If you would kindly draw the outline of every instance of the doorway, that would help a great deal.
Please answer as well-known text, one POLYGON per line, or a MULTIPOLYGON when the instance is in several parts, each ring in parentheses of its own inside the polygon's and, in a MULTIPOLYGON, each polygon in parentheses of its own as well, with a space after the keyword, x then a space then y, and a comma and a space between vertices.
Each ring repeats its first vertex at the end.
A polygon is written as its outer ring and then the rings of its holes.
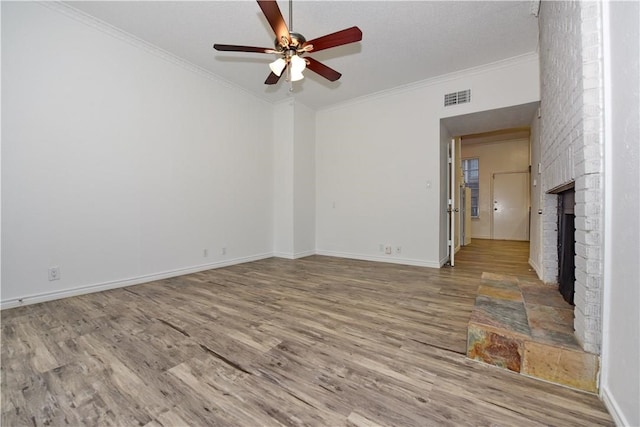
MULTIPOLYGON (((451 236, 458 247, 468 245, 473 246, 475 239, 492 239, 493 196, 491 189, 492 174, 497 172, 530 170, 530 126, 537 113, 539 102, 533 102, 514 106, 448 117, 441 119, 440 152, 440 176, 441 180, 440 195, 441 214, 440 219, 440 264, 445 265, 450 259, 451 236), (451 192, 451 183, 447 172, 462 168, 458 161, 465 158, 480 158, 479 174, 484 176, 479 179, 485 179, 472 197, 466 197, 459 194, 467 190, 462 177, 454 186, 459 191, 451 192), (456 169, 447 164, 450 158, 449 144, 454 136, 463 136, 455 163, 456 169), (459 211, 464 211, 464 216, 459 214, 456 231, 450 232, 451 215, 450 211, 452 202, 449 196, 453 193, 459 211), (469 148, 475 149, 492 146, 484 156, 464 152, 469 148), (522 149, 512 150, 513 144, 522 145, 522 149), (510 141, 518 141, 510 143, 508 148, 503 145, 510 141), (472 200, 471 206, 466 205, 472 200), (471 217, 465 222, 467 216, 471 217)), ((529 226, 527 222, 526 237, 522 241, 529 240, 529 226)), ((529 187, 525 194, 529 203, 529 187)), ((529 209, 527 204, 527 218, 529 209)))

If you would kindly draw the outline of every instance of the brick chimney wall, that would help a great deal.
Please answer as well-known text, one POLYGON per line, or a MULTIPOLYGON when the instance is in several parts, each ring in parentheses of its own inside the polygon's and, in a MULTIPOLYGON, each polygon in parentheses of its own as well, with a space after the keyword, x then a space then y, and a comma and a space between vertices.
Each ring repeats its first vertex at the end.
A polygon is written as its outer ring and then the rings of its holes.
MULTIPOLYGON (((602 234, 603 196, 603 106, 602 5, 598 2, 563 2, 542 2, 539 16, 540 36, 541 98, 540 122, 541 190, 545 193, 574 182, 576 191, 575 222, 576 253, 575 312, 574 326, 576 335, 586 351, 600 354, 602 335, 603 238, 602 234)), ((543 255, 542 280, 549 283, 557 282, 558 265, 557 254, 557 226, 555 222, 557 199, 556 194, 545 194, 542 200, 543 219, 542 248, 543 255)))

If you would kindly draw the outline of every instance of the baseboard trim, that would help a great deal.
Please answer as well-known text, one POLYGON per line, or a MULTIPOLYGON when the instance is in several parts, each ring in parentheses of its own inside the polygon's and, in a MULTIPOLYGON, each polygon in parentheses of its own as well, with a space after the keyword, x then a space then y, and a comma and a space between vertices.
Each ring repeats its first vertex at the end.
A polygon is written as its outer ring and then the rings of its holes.
POLYGON ((286 259, 290 259, 290 260, 294 259, 294 255, 293 253, 283 252, 274 252, 273 255, 274 257, 286 259))
POLYGON ((440 268, 446 263, 446 259, 436 263, 406 258, 374 256, 331 251, 316 250, 296 253, 267 253, 216 262, 172 270, 125 279, 92 284, 68 289, 22 296, 0 301, 0 310, 39 303, 113 289, 141 284, 198 272, 213 269, 245 263, 273 257, 277 257, 289 259, 296 259, 314 255, 320 255, 369 261, 433 268, 440 268))
POLYGON ((274 253, 265 253, 256 255, 238 258, 172 270, 125 279, 105 282, 56 291, 29 295, 0 301, 0 310, 50 301, 97 292, 140 284, 179 276, 198 272, 213 269, 274 257, 274 253))
POLYGON ((611 394, 606 386, 601 386, 600 391, 600 397, 613 419, 616 426, 631 426, 630 421, 629 423, 621 410, 615 399, 611 394))
POLYGON ((540 267, 539 266, 533 259, 529 258, 528 260, 528 264, 533 268, 537 275, 540 280, 542 280, 542 272, 540 267))
POLYGON ((311 256, 316 254, 316 251, 314 250, 309 250, 311 251, 307 251, 299 252, 294 254, 294 259, 297 259, 306 257, 311 256))
POLYGON ((296 252, 298 253, 280 252, 274 252, 273 256, 275 257, 293 260, 296 259, 302 258, 316 254, 316 250, 308 250, 310 251, 296 252))
POLYGON ((366 255, 350 253, 322 250, 315 250, 317 255, 327 256, 360 260, 366 261, 381 262, 405 265, 433 268, 439 268, 442 266, 437 262, 432 262, 391 256, 387 257, 366 255))

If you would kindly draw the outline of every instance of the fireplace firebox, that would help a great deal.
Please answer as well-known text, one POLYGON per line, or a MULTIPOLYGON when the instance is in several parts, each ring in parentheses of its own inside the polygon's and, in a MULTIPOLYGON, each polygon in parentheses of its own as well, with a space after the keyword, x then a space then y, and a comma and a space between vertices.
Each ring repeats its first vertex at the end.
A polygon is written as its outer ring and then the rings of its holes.
POLYGON ((575 264, 575 189, 571 188, 558 194, 558 278, 559 290, 565 300, 572 305, 574 304, 575 264))

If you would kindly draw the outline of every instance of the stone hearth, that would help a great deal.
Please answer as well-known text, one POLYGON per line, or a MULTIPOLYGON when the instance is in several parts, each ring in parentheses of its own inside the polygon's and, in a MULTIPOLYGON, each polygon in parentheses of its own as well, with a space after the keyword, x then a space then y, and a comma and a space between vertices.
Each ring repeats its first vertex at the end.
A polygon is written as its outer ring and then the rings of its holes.
POLYGON ((591 392, 597 392, 597 375, 599 367, 599 356, 582 350, 574 334, 573 327, 573 307, 565 302, 556 288, 533 280, 519 279, 515 276, 487 273, 483 273, 481 283, 468 327, 467 356, 471 358, 529 376, 591 392))

